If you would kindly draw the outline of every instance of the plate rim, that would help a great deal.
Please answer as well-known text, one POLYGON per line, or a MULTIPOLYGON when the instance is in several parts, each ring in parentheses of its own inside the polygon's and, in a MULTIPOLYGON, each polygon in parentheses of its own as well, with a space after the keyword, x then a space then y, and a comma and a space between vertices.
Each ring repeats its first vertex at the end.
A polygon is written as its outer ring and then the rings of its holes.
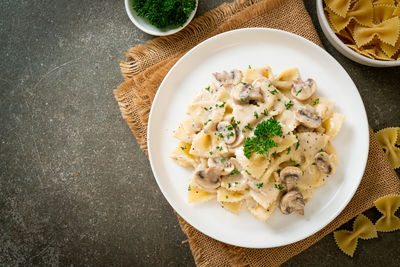
POLYGON ((161 192, 172 208, 190 225, 202 233, 210 237, 223 243, 245 248, 270 248, 283 246, 295 243, 305 239, 313 235, 321 230, 331 223, 336 217, 340 215, 354 196, 360 184, 365 171, 368 158, 370 138, 369 137, 369 130, 368 119, 365 107, 359 91, 353 80, 348 73, 338 61, 324 49, 311 41, 298 35, 282 30, 270 28, 261 28, 254 27, 250 28, 245 28, 237 29, 218 34, 203 41, 188 51, 173 65, 164 78, 159 86, 152 103, 149 115, 147 132, 147 143, 149 159, 154 178, 161 192), (326 222, 321 225, 319 229, 312 229, 308 234, 284 243, 269 246, 261 245, 245 245, 226 241, 214 236, 210 236, 209 234, 190 223, 191 220, 178 209, 174 207, 173 202, 168 196, 165 189, 161 185, 159 179, 156 174, 156 168, 154 167, 153 160, 152 147, 150 137, 150 129, 153 127, 151 122, 154 115, 154 107, 159 98, 160 92, 160 88, 162 88, 176 67, 184 60, 201 47, 214 40, 242 32, 246 32, 248 31, 271 32, 276 32, 299 40, 304 41, 330 58, 342 68, 352 83, 360 100, 362 109, 367 126, 364 134, 366 138, 366 151, 361 163, 360 164, 362 170, 352 191, 335 213, 330 216, 326 222))

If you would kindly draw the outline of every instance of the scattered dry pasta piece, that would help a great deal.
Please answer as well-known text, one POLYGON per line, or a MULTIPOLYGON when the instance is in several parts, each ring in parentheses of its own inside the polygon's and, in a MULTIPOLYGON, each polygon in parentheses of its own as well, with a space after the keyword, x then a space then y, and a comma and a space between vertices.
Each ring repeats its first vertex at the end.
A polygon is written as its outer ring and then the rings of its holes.
POLYGON ((400 148, 396 147, 400 144, 400 127, 394 127, 390 128, 386 128, 379 131, 375 134, 378 141, 380 145, 383 149, 390 162, 395 169, 400 167, 400 148))
POLYGON ((345 17, 350 7, 351 1, 349 0, 325 0, 327 6, 336 14, 342 17, 345 17))
POLYGON ((396 211, 400 206, 400 195, 388 195, 378 199, 374 203, 376 207, 383 215, 375 224, 377 231, 385 232, 389 232, 394 231, 400 229, 400 218, 394 215, 396 211))
POLYGON ((353 231, 343 230, 339 230, 334 232, 335 242, 344 253, 352 257, 353 257, 354 253, 356 249, 359 238, 364 239, 369 239, 378 237, 375 227, 371 221, 364 215, 360 213, 355 220, 353 226, 353 231))

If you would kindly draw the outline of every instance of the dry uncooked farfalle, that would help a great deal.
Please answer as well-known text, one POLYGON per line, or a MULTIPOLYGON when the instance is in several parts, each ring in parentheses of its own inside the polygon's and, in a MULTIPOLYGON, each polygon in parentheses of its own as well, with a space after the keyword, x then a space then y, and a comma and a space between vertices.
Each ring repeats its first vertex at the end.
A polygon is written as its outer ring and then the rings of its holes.
POLYGON ((400 27, 400 21, 398 17, 393 17, 382 22, 378 24, 374 24, 373 26, 367 27, 360 25, 354 25, 354 39, 358 47, 364 46, 372 41, 376 37, 381 41, 390 45, 394 46, 399 37, 400 27))
POLYGON ((400 206, 400 195, 388 195, 378 199, 374 203, 376 207, 383 215, 375 224, 376 230, 383 232, 389 232, 394 231, 400 229, 400 218, 394 215, 396 211, 400 206))
POLYGON ((376 229, 373 223, 364 215, 360 213, 355 220, 353 226, 353 231, 343 230, 339 230, 334 232, 335 241, 341 250, 346 254, 352 257, 356 249, 359 238, 364 239, 369 239, 378 237, 376 229))
POLYGON ((379 131, 375 134, 376 138, 377 138, 378 142, 385 152, 386 155, 392 165, 395 169, 400 167, 400 147, 396 147, 400 145, 400 127, 393 127, 389 128, 386 128, 379 131))
POLYGON ((351 1, 349 0, 325 0, 326 5, 336 14, 342 17, 346 17, 348 11, 350 7, 351 1))
POLYGON ((357 21, 360 25, 369 26, 373 26, 373 6, 369 0, 359 0, 347 13, 346 17, 342 17, 334 13, 328 8, 329 19, 337 33, 347 27, 352 20, 357 21))

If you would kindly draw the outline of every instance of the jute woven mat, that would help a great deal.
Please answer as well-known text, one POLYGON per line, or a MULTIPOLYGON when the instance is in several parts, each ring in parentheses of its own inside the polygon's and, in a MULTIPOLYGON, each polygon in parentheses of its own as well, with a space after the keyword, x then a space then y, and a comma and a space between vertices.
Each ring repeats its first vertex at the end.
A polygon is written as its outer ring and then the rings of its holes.
MULTIPOLYGON (((238 0, 232 3, 226 3, 196 19, 184 30, 172 36, 157 38, 144 45, 133 47, 126 53, 127 61, 121 61, 122 74, 126 81, 119 86, 114 92, 115 97, 118 102, 122 115, 135 135, 142 149, 147 153, 147 123, 152 101, 160 83, 169 70, 182 55, 194 46, 206 39, 220 33, 238 28, 255 27, 266 27, 279 29, 291 32, 308 39, 321 46, 319 38, 308 14, 301 0, 238 0)), ((182 229, 188 238, 195 261, 198 266, 277 266, 304 250, 347 221, 373 206, 373 202, 378 198, 393 193, 400 193, 400 182, 378 144, 370 129, 370 150, 366 169, 360 185, 354 197, 341 214, 326 227, 308 238, 293 244, 281 247, 268 249, 251 249, 236 247, 219 242, 199 232, 178 216, 182 229)))

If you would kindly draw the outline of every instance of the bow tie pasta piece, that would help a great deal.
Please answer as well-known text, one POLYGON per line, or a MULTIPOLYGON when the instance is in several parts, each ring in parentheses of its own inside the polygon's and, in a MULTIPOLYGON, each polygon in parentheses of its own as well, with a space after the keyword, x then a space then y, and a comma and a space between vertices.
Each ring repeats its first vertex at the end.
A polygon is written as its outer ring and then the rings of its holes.
POLYGON ((400 229, 400 218, 394 215, 396 211, 400 206, 400 195, 389 195, 380 198, 374 202, 375 206, 383 215, 375 224, 377 231, 384 232, 389 232, 394 231, 400 229))
POLYGON ((349 0, 325 0, 326 5, 328 6, 330 10, 336 14, 344 18, 345 17, 350 7, 351 1, 349 0))
POLYGON ((189 152, 191 147, 191 143, 180 142, 176 148, 171 152, 170 157, 182 166, 187 167, 192 167, 196 168, 197 165, 198 167, 199 162, 198 158, 193 156, 189 152))
POLYGON ((376 5, 388 5, 392 6, 395 5, 395 1, 393 0, 373 0, 373 4, 376 5))
POLYGON ((286 90, 290 90, 292 88, 292 84, 294 80, 298 79, 300 76, 298 72, 298 69, 294 67, 295 68, 290 68, 283 71, 272 80, 272 84, 277 88, 284 91, 286 90))
POLYGON ((330 20, 334 27, 333 29, 337 32, 339 32, 345 28, 353 20, 364 26, 373 26, 373 6, 369 0, 359 0, 348 12, 346 17, 339 16, 332 12, 328 11, 328 15, 330 20))
POLYGON ((380 41, 380 46, 384 53, 390 58, 398 52, 400 48, 400 38, 399 38, 394 46, 392 46, 388 44, 381 42, 380 41))
POLYGON ((221 201, 220 203, 222 207, 235 214, 239 214, 240 211, 242 207, 242 205, 244 201, 230 202, 221 201))
POLYGON ((353 231, 343 230, 339 230, 334 232, 335 242, 344 253, 352 257, 353 257, 354 253, 356 249, 359 238, 364 239, 369 239, 378 237, 375 227, 371 221, 364 215, 360 213, 355 220, 353 226, 353 231))
POLYGON ((393 17, 393 14, 396 8, 394 5, 378 5, 374 4, 373 7, 373 20, 375 24, 378 24, 393 17))
POLYGON ((381 23, 368 27, 357 25, 354 26, 354 38, 358 47, 360 47, 369 43, 376 37, 383 42, 388 44, 394 46, 398 40, 400 27, 400 22, 398 17, 393 17, 393 18, 386 20, 381 23))
POLYGON ((250 213, 259 220, 263 222, 265 222, 270 216, 274 210, 276 206, 276 203, 272 203, 270 207, 266 209, 255 201, 252 197, 248 197, 246 200, 246 206, 250 213))
POLYGON ((210 200, 216 197, 216 194, 213 194, 205 191, 199 188, 192 184, 189 184, 188 189, 188 201, 189 203, 198 202, 205 202, 210 200))
POLYGON ((376 137, 380 145, 383 149, 384 150, 387 157, 392 165, 395 169, 400 167, 400 148, 396 147, 399 145, 400 141, 399 142, 400 136, 400 127, 396 127, 394 128, 386 128, 379 131, 375 134, 376 137))

